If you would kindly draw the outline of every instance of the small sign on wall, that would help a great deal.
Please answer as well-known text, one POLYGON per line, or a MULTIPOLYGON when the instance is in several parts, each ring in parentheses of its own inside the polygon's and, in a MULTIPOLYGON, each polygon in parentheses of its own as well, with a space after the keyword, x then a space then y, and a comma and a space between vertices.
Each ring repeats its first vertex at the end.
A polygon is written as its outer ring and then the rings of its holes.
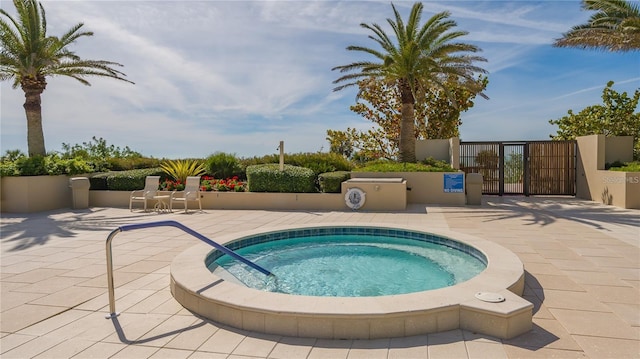
POLYGON ((463 173, 456 173, 454 174, 448 173, 443 174, 444 178, 444 193, 464 193, 464 177, 463 173))

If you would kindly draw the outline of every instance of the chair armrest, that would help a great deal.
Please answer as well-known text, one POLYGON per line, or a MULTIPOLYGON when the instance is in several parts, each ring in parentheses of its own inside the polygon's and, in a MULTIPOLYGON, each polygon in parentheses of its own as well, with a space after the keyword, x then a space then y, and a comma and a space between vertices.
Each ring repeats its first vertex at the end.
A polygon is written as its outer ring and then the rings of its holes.
POLYGON ((144 194, 144 190, 134 190, 131 192, 131 196, 133 196, 137 193, 144 194))

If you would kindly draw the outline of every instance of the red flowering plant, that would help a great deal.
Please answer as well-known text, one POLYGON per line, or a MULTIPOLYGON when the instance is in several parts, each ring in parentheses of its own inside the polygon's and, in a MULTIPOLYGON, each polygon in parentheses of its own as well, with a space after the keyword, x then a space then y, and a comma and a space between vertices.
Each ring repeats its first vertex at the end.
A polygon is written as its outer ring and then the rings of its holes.
POLYGON ((159 190, 164 191, 181 191, 185 189, 185 183, 184 183, 180 180, 174 180, 166 179, 165 181, 160 183, 159 190))
POLYGON ((237 176, 225 179, 216 179, 210 176, 203 176, 201 179, 201 191, 227 191, 242 192, 246 191, 246 182, 240 181, 237 176))

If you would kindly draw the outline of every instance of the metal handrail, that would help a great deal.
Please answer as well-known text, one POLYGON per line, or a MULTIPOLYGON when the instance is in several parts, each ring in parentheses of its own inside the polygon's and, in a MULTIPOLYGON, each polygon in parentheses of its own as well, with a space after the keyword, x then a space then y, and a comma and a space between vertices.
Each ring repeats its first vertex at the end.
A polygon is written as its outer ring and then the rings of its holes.
POLYGON ((109 300, 110 314, 106 316, 107 319, 116 317, 120 314, 115 311, 115 292, 113 276, 113 264, 111 243, 116 234, 125 231, 164 226, 169 226, 176 227, 210 245, 217 249, 268 276, 274 276, 270 271, 249 260, 226 247, 213 241, 199 233, 177 222, 168 220, 170 221, 163 221, 144 223, 125 225, 119 227, 111 232, 108 236, 106 242, 107 275, 109 295, 109 300))

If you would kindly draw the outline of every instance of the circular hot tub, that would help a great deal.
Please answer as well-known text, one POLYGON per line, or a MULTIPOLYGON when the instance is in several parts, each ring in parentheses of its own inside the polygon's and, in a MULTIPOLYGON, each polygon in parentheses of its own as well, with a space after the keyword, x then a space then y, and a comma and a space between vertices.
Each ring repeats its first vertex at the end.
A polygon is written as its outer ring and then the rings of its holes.
POLYGON ((218 250, 211 251, 205 260, 208 268, 215 274, 226 280, 235 281, 255 289, 289 294, 315 296, 353 297, 395 295, 435 289, 459 284, 477 275, 486 268, 486 258, 481 252, 466 244, 428 233, 389 228, 378 228, 366 226, 328 226, 309 229, 303 228, 277 231, 246 237, 227 244, 228 248, 272 273, 268 276, 246 264, 218 250))
MULTIPOLYGON (((486 267, 479 274, 453 285, 435 289, 399 294, 367 296, 326 296, 287 294, 278 290, 270 291, 266 288, 251 288, 214 262, 222 258, 222 254, 205 244, 194 246, 177 256, 171 266, 171 290, 176 300, 186 308, 206 318, 244 330, 290 336, 341 339, 365 339, 408 336, 462 328, 505 338, 512 337, 530 329, 532 304, 519 297, 524 289, 524 272, 522 263, 514 253, 492 242, 476 237, 448 231, 425 231, 419 228, 376 225, 331 224, 323 226, 289 226, 249 231, 211 239, 235 251, 252 246, 269 244, 295 237, 308 237, 326 234, 335 234, 389 236, 437 245, 473 257, 486 267), (501 300, 486 301, 487 296, 501 300)), ((265 275, 252 273, 260 278, 265 275)))

